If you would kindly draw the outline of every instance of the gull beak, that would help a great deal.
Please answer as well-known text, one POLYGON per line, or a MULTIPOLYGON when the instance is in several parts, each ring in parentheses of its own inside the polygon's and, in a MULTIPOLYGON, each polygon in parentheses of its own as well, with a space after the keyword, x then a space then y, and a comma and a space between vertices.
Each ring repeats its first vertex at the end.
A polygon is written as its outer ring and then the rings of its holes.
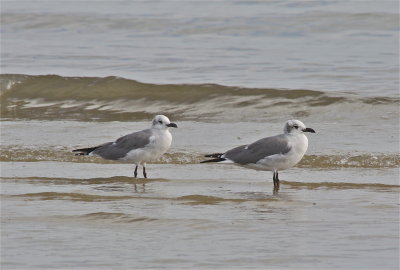
POLYGON ((172 127, 177 128, 177 125, 175 123, 171 123, 166 125, 168 127, 172 127))
POLYGON ((310 128, 306 128, 301 131, 305 132, 316 133, 314 129, 310 128))

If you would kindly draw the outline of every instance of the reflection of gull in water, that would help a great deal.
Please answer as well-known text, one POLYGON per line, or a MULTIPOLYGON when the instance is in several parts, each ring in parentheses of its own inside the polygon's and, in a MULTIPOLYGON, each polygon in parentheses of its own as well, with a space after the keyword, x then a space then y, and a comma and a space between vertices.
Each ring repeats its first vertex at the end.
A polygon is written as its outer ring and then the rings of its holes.
POLYGON ((172 136, 169 131, 169 127, 177 127, 176 123, 171 123, 167 116, 161 115, 156 115, 152 121, 152 125, 150 129, 146 129, 141 131, 129 134, 119 138, 114 142, 109 142, 95 147, 85 148, 73 150, 73 152, 79 152, 78 155, 92 155, 99 156, 105 159, 130 161, 136 165, 134 173, 134 176, 137 177, 137 169, 139 165, 143 165, 143 176, 147 178, 145 167, 147 162, 151 161, 158 158, 168 150, 172 141, 172 136))
POLYGON ((308 147, 308 140, 304 133, 305 132, 316 133, 313 129, 306 127, 300 120, 290 120, 285 123, 283 134, 278 135, 261 139, 251 144, 239 146, 224 153, 211 154, 205 156, 213 158, 202 162, 203 163, 212 162, 233 163, 237 165, 259 170, 273 171, 274 188, 279 189, 279 184, 278 171, 290 168, 297 164, 303 157, 308 147))

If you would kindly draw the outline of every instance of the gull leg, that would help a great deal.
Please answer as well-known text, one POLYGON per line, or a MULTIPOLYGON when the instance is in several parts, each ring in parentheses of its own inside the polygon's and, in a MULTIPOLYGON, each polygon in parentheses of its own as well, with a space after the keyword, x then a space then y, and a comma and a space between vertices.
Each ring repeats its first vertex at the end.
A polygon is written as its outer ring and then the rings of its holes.
POLYGON ((274 191, 275 189, 278 190, 279 188, 279 184, 278 171, 276 170, 274 170, 273 175, 274 187, 274 191))
POLYGON ((138 165, 136 165, 134 172, 134 177, 137 178, 137 173, 138 165))
POLYGON ((278 176, 278 171, 276 171, 276 178, 277 188, 279 189, 280 184, 278 176))
POLYGON ((143 174, 144 178, 147 178, 146 170, 145 165, 146 167, 146 163, 143 163, 143 174))

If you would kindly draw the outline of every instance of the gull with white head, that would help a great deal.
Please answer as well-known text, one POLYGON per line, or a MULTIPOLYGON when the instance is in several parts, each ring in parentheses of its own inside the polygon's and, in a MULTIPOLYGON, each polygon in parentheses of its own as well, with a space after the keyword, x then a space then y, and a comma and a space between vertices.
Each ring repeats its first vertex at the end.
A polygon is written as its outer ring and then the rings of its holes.
POLYGON ((231 163, 241 166, 258 170, 273 171, 274 188, 279 190, 279 184, 278 171, 290 168, 296 165, 303 157, 308 147, 308 140, 304 133, 308 132, 315 133, 315 131, 311 128, 307 128, 300 120, 288 120, 285 124, 284 129, 284 133, 279 135, 264 138, 250 144, 236 147, 224 153, 219 153, 207 155, 206 156, 214 159, 212 159, 201 162, 202 163, 212 162, 231 163))
POLYGON ((170 127, 178 128, 175 123, 171 123, 167 116, 161 115, 156 115, 152 121, 151 128, 129 134, 119 138, 113 142, 108 142, 95 147, 85 148, 73 150, 73 152, 78 152, 78 155, 100 156, 101 157, 108 160, 119 160, 131 162, 136 165, 134 172, 134 177, 137 177, 137 170, 139 165, 143 166, 143 174, 144 178, 147 178, 146 169, 146 163, 154 160, 158 158, 166 152, 170 148, 172 140, 172 136, 169 130, 170 127))

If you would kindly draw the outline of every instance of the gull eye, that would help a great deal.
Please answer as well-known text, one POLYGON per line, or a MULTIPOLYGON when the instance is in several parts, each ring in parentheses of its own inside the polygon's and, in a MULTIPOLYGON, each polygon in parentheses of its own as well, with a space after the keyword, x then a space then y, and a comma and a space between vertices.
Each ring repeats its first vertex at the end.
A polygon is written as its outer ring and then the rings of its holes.
POLYGON ((160 119, 158 122, 158 123, 162 124, 163 123, 160 119))
POLYGON ((294 128, 298 129, 298 125, 294 124, 296 125, 293 125, 294 128))

